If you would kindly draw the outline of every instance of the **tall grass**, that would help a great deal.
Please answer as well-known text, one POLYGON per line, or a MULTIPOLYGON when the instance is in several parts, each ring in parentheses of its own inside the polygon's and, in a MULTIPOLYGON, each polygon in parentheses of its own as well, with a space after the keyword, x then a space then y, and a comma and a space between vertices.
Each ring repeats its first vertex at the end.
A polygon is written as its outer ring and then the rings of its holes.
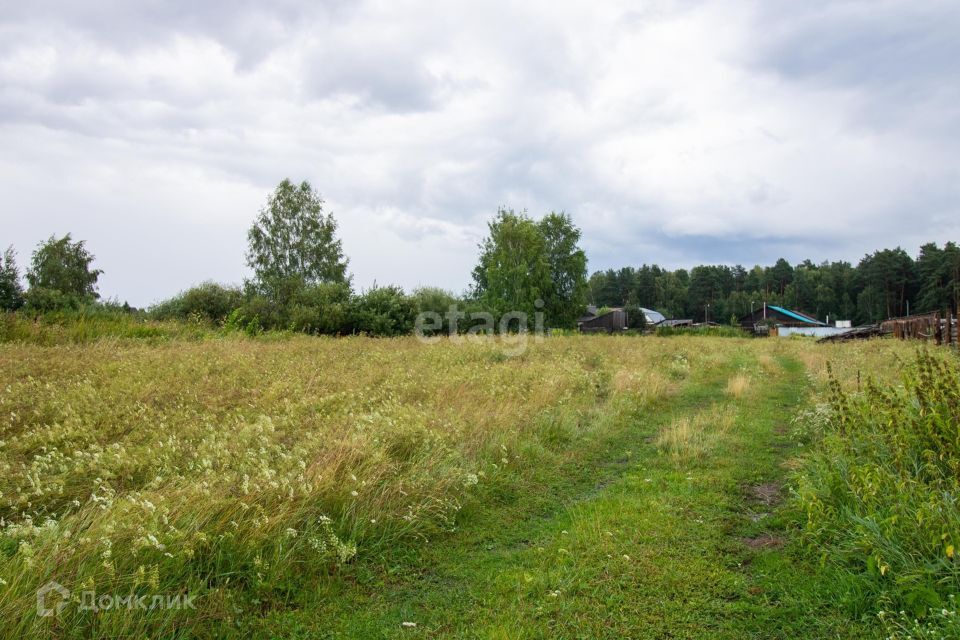
POLYGON ((948 596, 960 592, 960 371, 960 361, 948 350, 918 352, 911 362, 904 363, 899 384, 878 383, 863 375, 858 393, 849 373, 830 376, 829 403, 803 416, 802 427, 819 438, 815 453, 809 456, 798 478, 797 501, 805 516, 805 536, 821 556, 846 575, 859 610, 905 610, 915 617, 949 606, 948 596))
POLYGON ((671 457, 673 461, 679 464, 686 464, 704 459, 714 448, 718 446, 734 426, 736 418, 736 410, 733 406, 716 404, 690 417, 684 416, 676 419, 661 430, 656 439, 656 445, 662 452, 671 457))
POLYGON ((521 357, 507 357, 497 341, 424 345, 411 338, 393 339, 287 337, 281 341, 227 336, 219 340, 142 342, 106 340, 54 348, 21 343, 0 345, 0 613, 2 637, 98 637, 217 636, 240 629, 243 619, 284 605, 314 579, 395 547, 435 538, 456 527, 464 506, 505 499, 537 468, 558 468, 615 422, 610 416, 649 405, 681 384, 660 372, 679 346, 687 346, 694 364, 717 348, 661 340, 552 338, 531 346, 521 357), (194 595, 197 609, 83 612, 76 602, 55 618, 37 618, 34 593, 50 579, 78 593, 194 595))
POLYGON ((50 346, 57 345, 86 343, 102 339, 130 339, 151 342, 175 339, 198 339, 211 334, 211 327, 204 323, 151 320, 139 313, 98 306, 32 315, 25 313, 0 312, 0 343, 12 342, 50 346))
POLYGON ((726 388, 726 392, 735 399, 741 399, 751 390, 751 378, 748 373, 740 371, 729 379, 726 388))
POLYGON ((681 336, 704 336, 738 338, 747 338, 751 335, 739 327, 721 325, 717 326, 683 327, 661 326, 655 327, 655 334, 660 337, 681 336))

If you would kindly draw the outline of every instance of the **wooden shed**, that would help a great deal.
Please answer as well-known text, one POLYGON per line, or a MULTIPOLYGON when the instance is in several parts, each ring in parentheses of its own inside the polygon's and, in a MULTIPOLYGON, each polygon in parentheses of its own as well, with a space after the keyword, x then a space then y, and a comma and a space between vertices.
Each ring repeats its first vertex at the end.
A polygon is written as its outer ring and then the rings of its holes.
POLYGON ((582 333, 603 332, 610 333, 618 331, 623 331, 627 329, 627 312, 622 309, 613 309, 600 315, 588 315, 581 317, 578 321, 578 328, 582 333))

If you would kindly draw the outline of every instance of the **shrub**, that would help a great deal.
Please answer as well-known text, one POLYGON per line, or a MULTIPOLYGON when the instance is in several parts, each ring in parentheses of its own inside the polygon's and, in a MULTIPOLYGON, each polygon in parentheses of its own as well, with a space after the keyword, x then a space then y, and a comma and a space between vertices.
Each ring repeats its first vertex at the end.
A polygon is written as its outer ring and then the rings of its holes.
POLYGON ((339 335, 350 331, 351 293, 349 283, 323 283, 305 287, 294 296, 288 310, 289 321, 288 326, 291 330, 317 334, 339 335))
POLYGON ((50 288, 36 286, 29 289, 26 294, 24 307, 27 312, 38 313, 46 313, 61 310, 76 310, 80 308, 81 304, 81 300, 76 296, 64 293, 58 290, 50 288))
POLYGON ((627 325, 629 329, 642 331, 646 326, 646 318, 641 308, 636 305, 632 305, 625 308, 627 315, 627 325))
POLYGON ((237 329, 254 335, 265 329, 278 329, 285 326, 285 310, 280 306, 264 296, 254 295, 247 300, 242 306, 236 309, 229 315, 225 324, 226 329, 237 329))
POLYGON ((211 282, 206 282, 182 292, 173 298, 160 303, 151 309, 151 315, 158 319, 186 319, 201 318, 210 322, 221 323, 235 310, 244 304, 244 293, 237 287, 226 286, 211 282))
MULTIPOLYGON (((960 362, 952 355, 920 352, 903 373, 903 385, 892 389, 869 381, 861 394, 844 393, 837 379, 831 375, 831 393, 826 434, 815 453, 809 457, 798 479, 798 503, 805 516, 805 532, 807 540, 847 575, 855 586, 850 592, 864 594, 864 605, 896 610, 905 609, 917 617, 944 606, 948 595, 960 591, 960 502, 960 362)), ((811 428, 823 429, 822 420, 811 428)))
POLYGON ((428 287, 423 287, 415 290, 411 296, 417 314, 426 313, 434 313, 439 315, 441 319, 441 327, 436 333, 449 333, 450 324, 447 314, 453 306, 459 308, 459 301, 454 295, 440 288, 428 287))
POLYGON ((417 311, 413 299, 405 295, 401 288, 393 286, 375 287, 355 298, 353 314, 353 327, 357 332, 380 336, 396 336, 410 333, 413 329, 417 311))

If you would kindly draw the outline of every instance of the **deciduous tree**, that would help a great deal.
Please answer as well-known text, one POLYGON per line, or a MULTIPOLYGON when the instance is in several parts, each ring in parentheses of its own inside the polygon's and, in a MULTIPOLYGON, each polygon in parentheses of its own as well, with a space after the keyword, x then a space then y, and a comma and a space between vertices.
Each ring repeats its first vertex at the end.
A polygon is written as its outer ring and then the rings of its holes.
POLYGON ((473 271, 474 293, 490 312, 499 315, 509 312, 524 312, 532 319, 535 313, 540 311, 552 287, 546 241, 539 226, 525 214, 518 214, 511 210, 500 209, 494 219, 488 223, 489 235, 480 245, 480 255, 478 263, 473 271))
MULTIPOLYGON (((84 241, 73 242, 69 233, 59 239, 53 236, 38 246, 31 258, 31 266, 27 273, 27 278, 30 288, 27 300, 61 301, 56 303, 71 306, 99 298, 96 287, 99 276, 103 273, 101 269, 92 269, 91 265, 95 258, 86 248, 84 241)), ((51 306, 46 304, 40 306, 51 306)))
POLYGON ((248 233, 249 248, 246 259, 254 274, 253 283, 257 291, 284 305, 304 286, 327 282, 347 282, 347 261, 343 254, 341 242, 336 236, 337 225, 333 215, 323 211, 323 201, 306 181, 296 185, 285 178, 270 196, 248 233))
POLYGON ((21 307, 24 302, 23 290, 17 265, 15 259, 15 253, 12 246, 4 251, 2 263, 0 267, 0 311, 13 311, 21 307))
POLYGON ((585 253, 578 245, 582 232, 574 225, 570 216, 564 213, 550 213, 538 222, 537 226, 543 236, 550 279, 550 285, 545 293, 544 317, 549 326, 568 328, 575 327, 577 318, 582 314, 586 303, 587 291, 587 259, 585 253))

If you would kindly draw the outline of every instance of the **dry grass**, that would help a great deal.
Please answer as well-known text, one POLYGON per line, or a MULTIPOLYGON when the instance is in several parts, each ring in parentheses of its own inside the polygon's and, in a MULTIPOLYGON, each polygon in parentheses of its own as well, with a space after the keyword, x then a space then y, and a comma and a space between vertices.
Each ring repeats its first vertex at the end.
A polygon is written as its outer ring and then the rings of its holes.
POLYGON ((679 463, 688 463, 703 459, 733 428, 736 418, 736 409, 728 405, 716 404, 690 417, 684 416, 677 419, 661 430, 655 443, 661 451, 679 463))
POLYGON ((863 382, 868 376, 883 382, 892 382, 897 380, 905 362, 911 361, 915 350, 924 346, 920 342, 885 339, 873 339, 846 343, 808 344, 803 343, 791 345, 792 351, 804 364, 808 373, 819 386, 825 383, 828 377, 827 368, 828 362, 844 389, 851 391, 856 391, 858 374, 863 382))
POLYGON ((615 392, 623 394, 630 394, 640 398, 646 402, 650 402, 673 395, 677 392, 679 385, 670 379, 658 370, 648 370, 638 371, 634 369, 621 368, 617 370, 612 379, 612 387, 615 392))
POLYGON ((782 369, 774 357, 769 353, 760 353, 757 357, 757 362, 763 374, 767 376, 774 375, 782 369))
POLYGON ((743 372, 739 372, 729 378, 726 388, 726 393, 736 399, 742 399, 751 389, 751 384, 752 380, 750 376, 743 372))

